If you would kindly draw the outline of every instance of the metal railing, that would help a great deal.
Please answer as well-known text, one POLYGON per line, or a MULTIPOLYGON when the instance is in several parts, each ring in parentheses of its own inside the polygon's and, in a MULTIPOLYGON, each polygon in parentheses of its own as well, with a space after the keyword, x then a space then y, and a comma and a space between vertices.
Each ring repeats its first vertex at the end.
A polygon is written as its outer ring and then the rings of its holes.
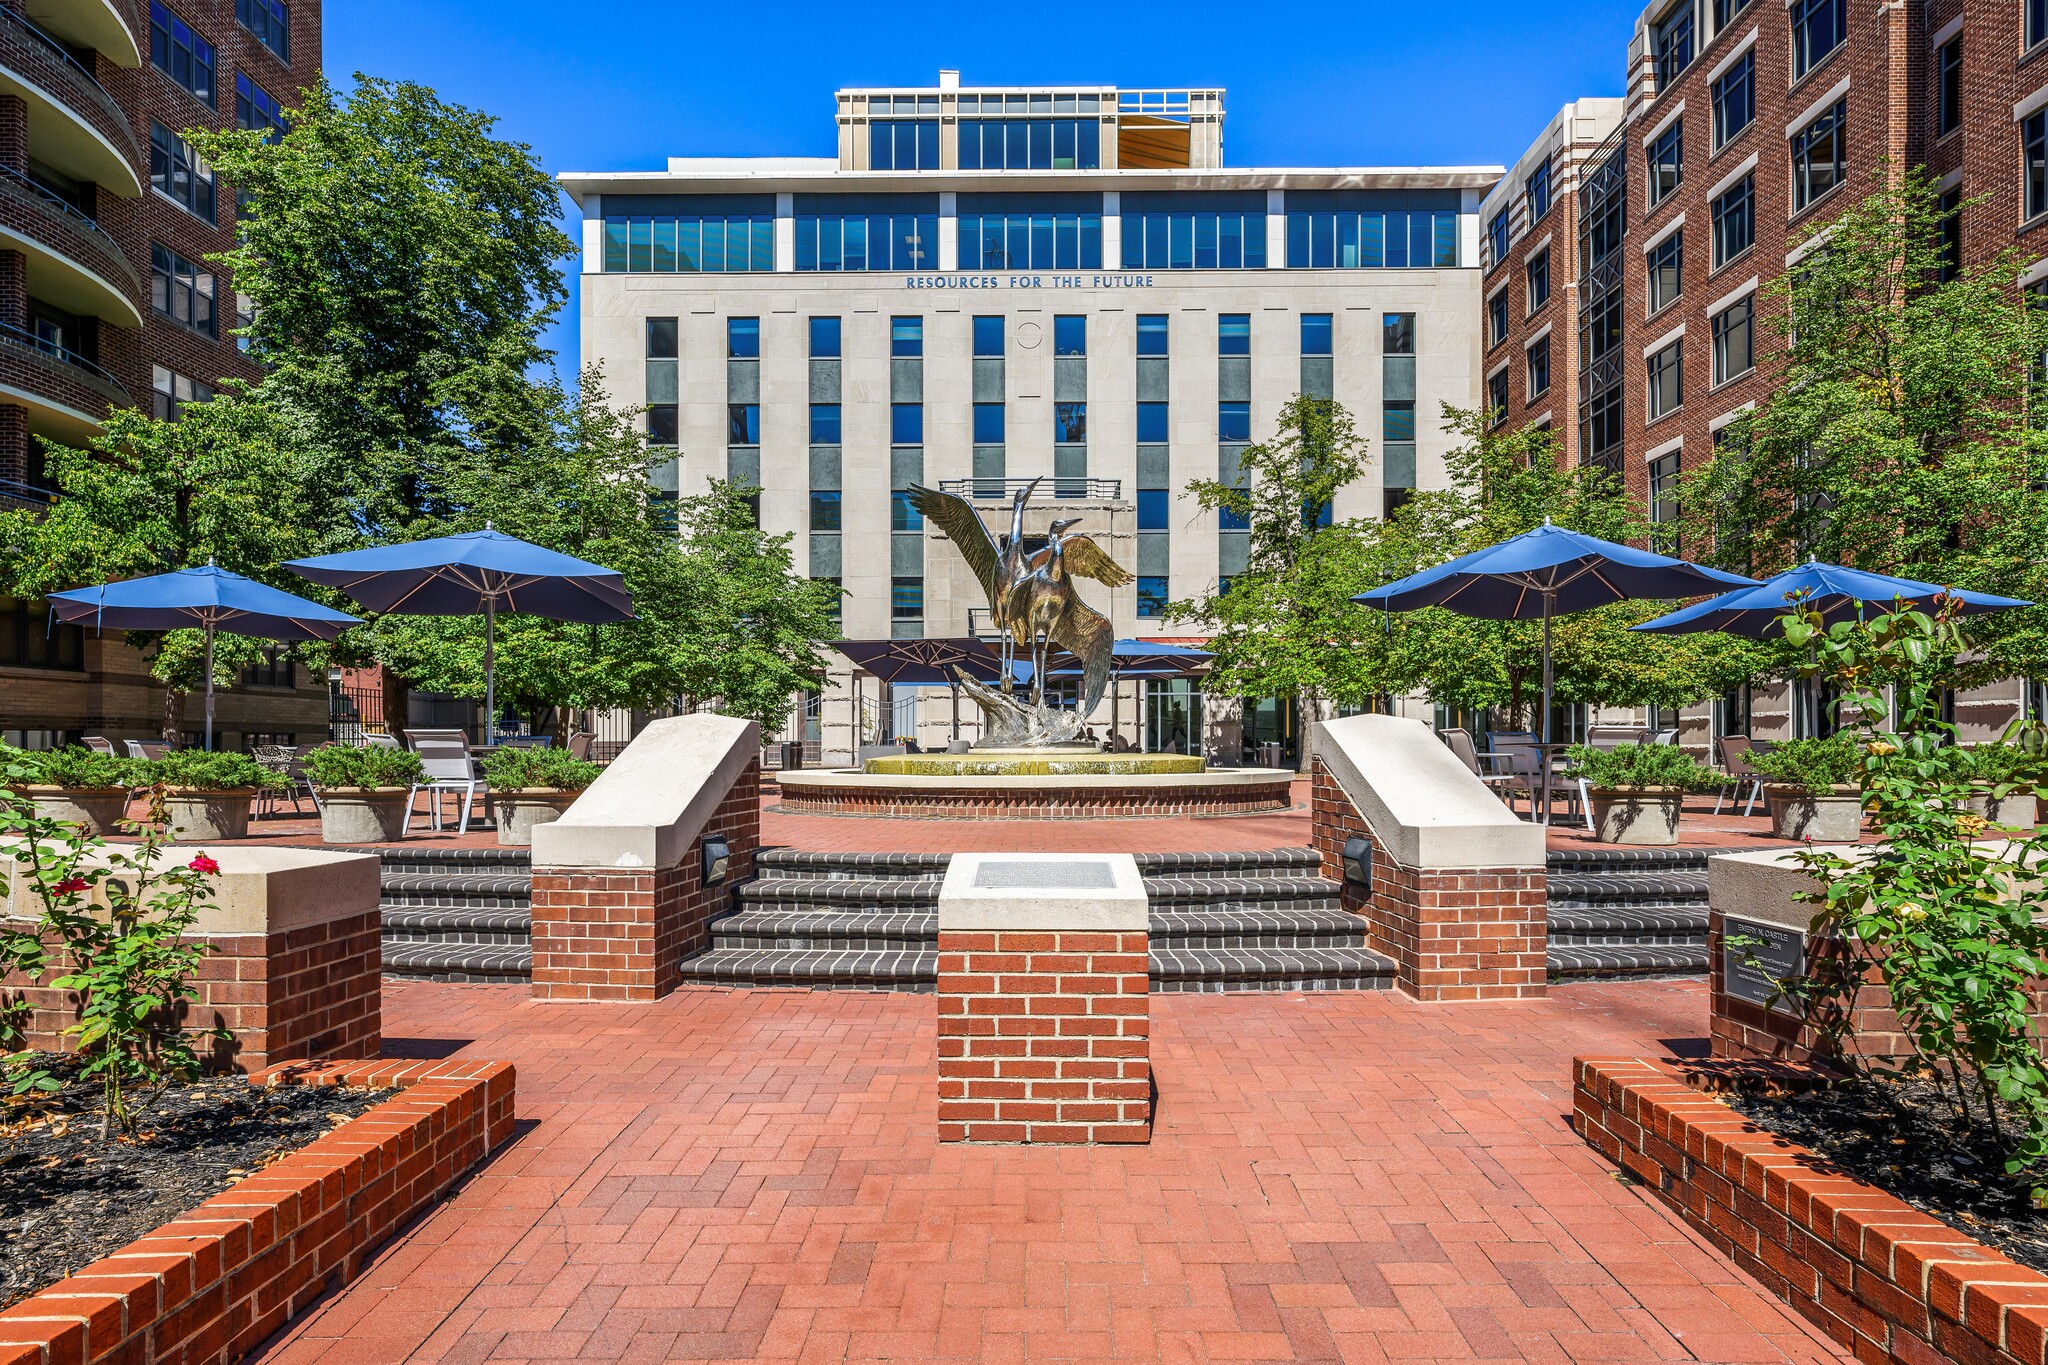
MULTIPOLYGON (((1062 499, 1081 499, 1093 501, 1116 501, 1121 499, 1121 479, 1110 478, 1069 477, 1047 477, 1038 479, 1034 496, 1062 499)), ((1008 501, 1019 491, 1035 481, 1023 478, 941 479, 941 491, 978 501, 1008 501)))
POLYGON ((0 4, 0 29, 10 29, 32 47, 54 59, 67 78, 90 100, 96 103, 126 132, 128 126, 118 104, 104 86, 57 41, 16 11, 0 4))
POLYGON ((12 480, 0 479, 0 499, 46 506, 53 502, 56 495, 55 490, 33 484, 12 480))
POLYGON ((103 390, 105 395, 121 406, 134 406, 133 400, 122 382, 96 363, 13 324, 0 324, 0 344, 27 352, 45 363, 55 363, 80 372, 76 376, 103 390))
POLYGON ((139 289, 140 282, 134 265, 107 231, 94 219, 50 189, 21 171, 0 163, 0 193, 12 193, 33 203, 39 211, 55 215, 61 222, 93 239, 124 272, 129 283, 139 289))

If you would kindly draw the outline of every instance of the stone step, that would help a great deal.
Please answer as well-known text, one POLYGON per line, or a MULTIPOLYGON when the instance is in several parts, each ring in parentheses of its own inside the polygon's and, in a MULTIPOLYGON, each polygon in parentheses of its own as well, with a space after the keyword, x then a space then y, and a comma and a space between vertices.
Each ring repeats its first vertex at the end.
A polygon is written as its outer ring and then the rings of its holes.
POLYGON ((1162 946, 1155 943, 1150 950, 1151 989, 1164 993, 1183 993, 1251 990, 1270 991, 1301 991, 1387 989, 1394 984, 1395 966, 1392 960, 1362 947, 1313 947, 1232 949, 1162 946))
POLYGON ((383 970, 386 975, 402 978, 454 982, 513 982, 531 979, 531 949, 527 946, 449 943, 440 941, 395 943, 385 942, 383 954, 383 970))
POLYGON ((1705 975, 1709 965, 1708 951, 1705 945, 1624 944, 1590 945, 1552 943, 1548 953, 1550 978, 1554 981, 1581 979, 1641 979, 1705 975))

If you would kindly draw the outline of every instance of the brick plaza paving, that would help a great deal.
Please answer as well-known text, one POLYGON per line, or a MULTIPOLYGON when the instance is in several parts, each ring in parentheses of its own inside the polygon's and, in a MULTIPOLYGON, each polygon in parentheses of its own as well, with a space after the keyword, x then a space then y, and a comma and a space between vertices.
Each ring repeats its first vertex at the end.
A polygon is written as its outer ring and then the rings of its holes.
POLYGON ((935 1009, 930 995, 688 989, 651 1005, 535 1004, 522 988, 388 982, 385 1003, 386 1055, 503 1058, 518 1064, 520 1133, 492 1162, 262 1356, 267 1365, 544 1360, 1221 1360, 1838 1361, 1845 1358, 1602 1162, 1567 1126, 1572 1054, 1659 1053, 1705 1034, 1704 985, 1666 982, 1572 986, 1536 1002, 1426 1007, 1387 993, 1153 997, 1154 1059, 1160 1095, 1154 1141, 1138 1148, 955 1147, 935 1143, 935 1009))

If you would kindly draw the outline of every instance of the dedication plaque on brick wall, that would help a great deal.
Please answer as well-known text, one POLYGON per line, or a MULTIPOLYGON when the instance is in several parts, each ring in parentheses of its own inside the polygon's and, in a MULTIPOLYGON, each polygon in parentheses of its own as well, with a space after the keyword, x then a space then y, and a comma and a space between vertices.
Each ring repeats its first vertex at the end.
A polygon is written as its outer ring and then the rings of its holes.
POLYGON ((1804 974, 1805 933, 1793 928, 1729 918, 1724 920, 1723 946, 1725 991, 1729 996, 1794 1018, 1800 1013, 1795 1000, 1783 994, 1779 982, 1804 974), (1740 943, 1731 942, 1739 937, 1748 941, 1740 943))

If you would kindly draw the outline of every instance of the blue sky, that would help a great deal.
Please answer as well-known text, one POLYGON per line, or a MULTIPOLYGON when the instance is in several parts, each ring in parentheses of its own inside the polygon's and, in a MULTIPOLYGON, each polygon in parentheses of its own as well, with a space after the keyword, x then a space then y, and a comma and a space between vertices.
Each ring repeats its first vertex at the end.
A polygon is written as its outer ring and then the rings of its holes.
MULTIPOLYGON (((1459 5, 1215 3, 1112 5, 1041 0, 1036 5, 842 4, 686 4, 676 0, 605 0, 589 5, 519 0, 329 0, 325 7, 325 68, 340 82, 356 71, 428 83, 448 99, 497 115, 502 135, 531 144, 548 171, 659 168, 670 155, 832 155, 834 144, 832 91, 846 85, 932 84, 940 67, 958 67, 967 83, 1087 82, 1158 87, 1221 85, 1227 89, 1226 160, 1237 165, 1500 164, 1517 155, 1557 106, 1577 96, 1621 94, 1628 37, 1641 0, 1557 0, 1536 4, 1475 0, 1459 5)), ((549 340, 570 368, 577 352, 573 298, 549 340)))

